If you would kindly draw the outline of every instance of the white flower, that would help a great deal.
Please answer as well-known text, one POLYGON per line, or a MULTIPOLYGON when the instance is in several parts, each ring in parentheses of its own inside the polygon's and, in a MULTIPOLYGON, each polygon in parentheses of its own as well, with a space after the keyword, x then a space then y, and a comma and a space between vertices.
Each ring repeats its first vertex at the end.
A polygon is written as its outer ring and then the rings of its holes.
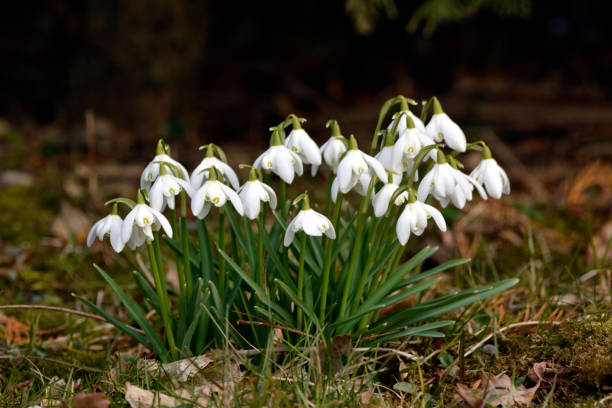
MULTIPOLYGON (((400 163, 405 171, 413 166, 410 166, 422 148, 434 144, 434 141, 422 130, 413 127, 407 129, 401 133, 393 148, 393 161, 400 163)), ((435 148, 426 156, 435 160, 435 148)))
POLYGON ((177 161, 171 158, 165 151, 163 140, 160 139, 157 146, 157 154, 150 163, 146 166, 141 175, 140 182, 141 189, 147 190, 148 191, 160 173, 160 162, 168 163, 178 168, 184 180, 189 180, 189 175, 186 169, 177 161))
POLYGON ((335 239, 336 236, 334 228, 330 220, 321 214, 309 208, 305 209, 302 209, 297 215, 289 224, 286 231, 284 239, 284 245, 289 246, 293 240, 294 236, 297 231, 302 230, 308 235, 313 236, 320 236, 324 234, 331 239, 335 239))
MULTIPOLYGON (((407 110, 402 110, 395 115, 399 115, 399 122, 396 129, 396 133, 401 135, 407 128, 411 127, 415 127, 420 130, 425 131, 425 127, 423 123, 420 118, 411 112, 410 110, 406 109, 407 110), (408 126, 410 125, 407 120, 408 116, 412 121, 415 126, 408 126)), ((392 130, 394 124, 393 120, 389 125, 387 129, 392 130)))
MULTIPOLYGON (((380 217, 384 215, 388 209, 391 198, 395 192, 399 187, 397 184, 391 183, 387 183, 376 193, 372 201, 375 216, 380 217)), ((398 195, 394 201, 394 204, 397 206, 402 204, 408 200, 408 192, 405 191, 398 195)))
POLYGON ((237 192, 242 202, 244 208, 244 212, 249 219, 253 220, 258 216, 261 210, 261 202, 269 202, 272 209, 275 209, 277 204, 277 198, 273 189, 264 183, 258 180, 254 175, 253 179, 250 179, 239 188, 237 192))
POLYGON ((162 228, 168 237, 172 237, 173 233, 169 222, 163 214, 145 204, 139 191, 139 203, 132 209, 123 222, 121 230, 121 237, 122 241, 127 243, 132 249, 143 244, 145 240, 154 241, 153 231, 162 228))
POLYGON ((232 187, 236 190, 239 186, 239 181, 237 176, 233 169, 228 164, 213 156, 208 156, 208 152, 207 155, 194 170, 191 175, 190 181, 194 190, 198 189, 202 186, 203 182, 209 178, 209 175, 204 170, 214 167, 223 175, 227 178, 232 187))
MULTIPOLYGON (((179 194, 183 189, 191 197, 193 194, 193 189, 189 183, 181 179, 166 173, 158 176, 149 191, 149 198, 151 207, 156 210, 161 212, 165 209, 166 205, 171 209, 175 209, 175 196, 179 194)), ((163 173, 165 169, 161 171, 163 173)))
POLYGON ((95 223, 89 232, 87 239, 87 246, 91 247, 96 237, 100 240, 103 240, 105 235, 110 235, 110 242, 112 247, 115 252, 119 253, 123 250, 125 243, 122 239, 121 235, 122 221, 121 217, 116 212, 116 203, 113 207, 113 213, 106 216, 95 223))
POLYGON ((474 187, 475 187, 483 199, 487 200, 487 196, 483 188, 471 177, 465 174, 459 170, 451 167, 451 174, 456 182, 454 190, 449 197, 438 197, 434 193, 434 197, 439 200, 442 207, 446 207, 450 200, 456 208, 461 209, 465 206, 466 201, 472 201, 472 194, 474 187))
POLYGON ((403 245, 405 245, 409 238, 411 232, 418 236, 422 234, 427 224, 429 218, 432 216, 436 224, 441 231, 446 231, 446 223, 441 213, 434 207, 416 200, 407 204, 397 221, 396 228, 396 232, 399 242, 403 245))
MULTIPOLYGON (((320 151, 324 160, 329 167, 335 172, 339 163, 341 156, 347 151, 346 140, 343 136, 333 136, 320 147, 320 151)), ((312 176, 316 175, 318 167, 313 165, 312 168, 312 176)))
POLYGON ((321 153, 317 145, 310 137, 304 129, 294 127, 285 140, 285 146, 298 155, 304 164, 310 164, 314 166, 321 166, 321 153))
POLYGON ((489 153, 489 157, 485 154, 482 161, 478 165, 471 173, 470 175, 479 185, 483 185, 490 196, 497 199, 501 198, 502 193, 505 194, 510 194, 510 184, 509 179, 505 171, 497 164, 496 160, 490 157, 490 151, 489 153))
POLYGON ((269 149, 258 157, 252 166, 260 170, 269 170, 276 174, 287 183, 291 184, 294 178, 295 174, 302 175, 303 171, 302 161, 298 155, 281 144, 278 132, 274 130, 269 149))
MULTIPOLYGON (((417 197, 418 200, 424 202, 430 193, 437 199, 440 200, 443 198, 450 198, 456 188, 457 181, 455 179, 452 172, 452 168, 448 163, 439 161, 432 168, 423 178, 420 183, 418 188, 417 197)), ((443 152, 438 155, 443 157, 443 152)))
MULTIPOLYGON (((363 182, 362 176, 368 175, 371 168, 380 180, 386 180, 387 176, 383 165, 376 159, 358 150, 357 143, 353 135, 349 140, 350 148, 338 165, 336 178, 332 184, 332 189, 334 190, 333 184, 337 184, 335 190, 339 190, 344 194, 348 193, 358 182, 363 182)), ((337 196, 332 195, 334 202, 337 196)), ((362 183, 361 187, 364 187, 362 183)))
MULTIPOLYGON (((393 172, 392 174, 393 182, 394 183, 399 185, 402 179, 402 174, 404 170, 401 161, 394 157, 394 149, 393 145, 388 146, 386 145, 382 147, 379 153, 377 153, 375 157, 384 167, 384 168, 393 172)), ((381 181, 385 181, 384 179, 381 181)))
POLYGON ((434 113, 431 118, 425 129, 428 135, 437 142, 443 141, 452 149, 461 152, 465 152, 466 148, 466 138, 464 133, 461 129, 447 114, 443 112, 439 101, 434 97, 433 107, 434 113))
POLYGON ((212 175, 210 179, 205 182, 194 194, 192 198, 191 205, 192 213, 196 216, 201 219, 205 218, 209 212, 212 206, 223 207, 229 198, 237 213, 242 216, 244 213, 243 205, 237 193, 229 187, 217 180, 215 170, 211 170, 212 175))

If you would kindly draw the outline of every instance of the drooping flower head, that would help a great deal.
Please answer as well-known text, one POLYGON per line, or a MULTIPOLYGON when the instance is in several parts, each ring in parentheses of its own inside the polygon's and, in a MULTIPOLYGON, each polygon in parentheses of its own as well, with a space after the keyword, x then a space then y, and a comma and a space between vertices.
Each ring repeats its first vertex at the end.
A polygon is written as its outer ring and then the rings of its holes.
MULTIPOLYGON (((409 110, 409 99, 399 95, 400 107, 400 111, 394 115, 394 120, 388 126, 388 130, 392 130, 395 126, 396 130, 396 134, 400 135, 410 126, 409 119, 413 122, 413 126, 420 130, 425 131, 425 127, 423 123, 419 117, 409 110), (399 123, 395 123, 396 120, 399 123)), ((414 105, 417 102, 411 101, 414 105)))
MULTIPOLYGON (((395 183, 393 172, 389 172, 387 183, 374 195, 372 202, 374 213, 376 217, 382 217, 387 211, 389 207, 392 196, 399 187, 399 185, 395 183)), ((408 200, 408 192, 404 191, 397 196, 393 201, 396 206, 399 206, 408 200)))
POLYGON ((317 145, 302 127, 299 119, 295 114, 290 114, 284 122, 292 124, 292 129, 285 141, 284 145, 293 152, 297 154, 304 164, 310 164, 314 167, 317 167, 321 165, 321 153, 317 145))
POLYGON ((489 195, 496 199, 501 198, 502 194, 510 194, 510 184, 509 179, 506 173, 492 157, 490 149, 485 145, 483 148, 483 156, 482 160, 470 175, 480 186, 484 186, 489 195))
POLYGON ((382 131, 385 133, 383 146, 380 151, 376 154, 375 158, 383 165, 385 169, 391 171, 392 178, 394 184, 399 185, 402 179, 403 167, 400 158, 394 156, 394 140, 395 138, 393 132, 389 131, 382 131))
MULTIPOLYGON (((331 239, 335 239, 336 236, 334 228, 329 219, 323 215, 311 209, 309 203, 309 199, 307 193, 299 197, 303 200, 302 208, 295 217, 289 224, 285 233, 284 242, 284 246, 289 246, 293 240, 296 232, 301 230, 308 235, 313 236, 321 236, 324 234, 331 239)), ((293 202, 296 203, 297 199, 293 202)))
POLYGON ((441 105, 436 97, 433 97, 433 114, 425 129, 427 133, 435 142, 443 142, 452 149, 461 152, 466 152, 466 138, 464 133, 461 129, 442 109, 441 105))
POLYGON ((101 219, 94 224, 89 232, 87 239, 87 246, 91 247, 96 237, 100 240, 103 240, 106 235, 110 235, 110 242, 112 247, 115 252, 119 253, 123 250, 125 243, 121 237, 121 228, 123 222, 117 211, 117 204, 114 202, 111 214, 110 214, 101 219))
POLYGON ((411 233, 418 236, 422 234, 427 225, 429 218, 433 218, 436 224, 441 231, 446 231, 446 223, 441 213, 434 207, 416 199, 413 190, 409 190, 409 195, 408 202, 398 219, 396 226, 396 232, 399 242, 404 246, 407 242, 411 233))
POLYGON ((277 198, 273 189, 266 184, 260 181, 258 177, 258 170, 254 168, 251 168, 248 181, 246 182, 239 188, 237 192, 242 202, 245 215, 252 220, 256 219, 260 213, 261 209, 261 202, 269 202, 271 209, 275 210, 277 203, 277 198))
POLYGON ((236 190, 239 186, 238 177, 234 171, 227 163, 227 159, 222 149, 218 146, 212 143, 200 147, 200 150, 206 149, 205 157, 194 170, 191 175, 190 181, 194 190, 198 190, 209 176, 209 173, 202 170, 215 167, 222 176, 226 177, 232 187, 236 190), (215 157, 215 151, 219 157, 220 158, 215 157))
POLYGON ((167 163, 174 167, 172 169, 177 169, 180 174, 176 174, 177 177, 181 177, 185 180, 189 180, 189 175, 186 169, 177 161, 171 158, 169 154, 169 147, 161 138, 158 142, 156 149, 156 155, 150 163, 146 166, 141 175, 140 182, 140 188, 148 192, 152 185, 159 175, 161 163, 167 163))
POLYGON ((254 167, 260 170, 267 170, 276 174, 284 181, 289 184, 293 181, 295 174, 302 175, 303 171, 302 161, 300 157, 282 144, 278 130, 274 129, 271 138, 269 149, 257 158, 253 164, 254 167))
POLYGON ((175 197, 183 191, 192 198, 194 191, 190 183, 169 173, 166 169, 166 166, 162 166, 159 175, 151 187, 149 193, 149 200, 152 208, 158 211, 163 212, 166 206, 171 209, 175 209, 175 197))
POLYGON ((369 175, 370 168, 380 180, 386 180, 387 176, 383 165, 376 159, 359 150, 355 137, 351 135, 349 141, 349 149, 340 162, 337 169, 337 174, 332 184, 332 198, 335 202, 338 190, 345 194, 355 187, 359 182, 362 191, 367 189, 366 181, 369 184, 370 177, 361 177, 369 175))
POLYGON ((218 180, 218 172, 214 166, 210 168, 202 170, 210 173, 209 177, 199 189, 193 193, 191 204, 192 213, 197 217, 201 219, 205 218, 208 214, 212 206, 219 207, 223 207, 228 200, 230 201, 238 214, 242 216, 244 212, 241 200, 235 191, 225 184, 218 180))
MULTIPOLYGON (((340 128, 336 120, 329 120, 326 125, 326 127, 332 127, 330 138, 320 147, 320 152, 327 165, 328 165, 335 173, 341 157, 347 150, 348 141, 345 137, 341 135, 340 128)), ((312 167, 312 176, 314 177, 319 167, 314 165, 312 167)))
MULTIPOLYGON (((422 149, 427 146, 433 145, 434 141, 425 133, 424 129, 416 128, 412 119, 408 117, 406 119, 407 125, 406 129, 402 132, 400 134, 397 141, 393 147, 393 154, 392 152, 393 161, 400 163, 403 171, 410 171, 414 165, 414 160, 422 149)), ((430 154, 427 157, 435 159, 435 151, 432 150, 430 154)))
POLYGON ((441 200, 446 199, 450 200, 451 196, 455 190, 457 183, 452 173, 452 168, 447 162, 444 154, 441 150, 437 150, 437 161, 432 168, 423 178, 418 186, 417 200, 424 202, 429 194, 432 194, 436 199, 441 200))
POLYGON ((163 214, 146 204, 142 190, 139 190, 137 203, 125 218, 122 225, 121 232, 121 240, 126 243, 133 249, 141 245, 146 241, 154 241, 153 231, 163 229, 167 236, 171 238, 173 234, 170 224, 163 214))

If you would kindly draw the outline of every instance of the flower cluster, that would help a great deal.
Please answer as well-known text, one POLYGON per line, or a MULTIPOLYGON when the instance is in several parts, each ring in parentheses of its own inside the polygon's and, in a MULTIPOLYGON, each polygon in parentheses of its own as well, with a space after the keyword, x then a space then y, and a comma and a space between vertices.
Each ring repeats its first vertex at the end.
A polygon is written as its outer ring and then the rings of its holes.
MULTIPOLYGON (((328 165, 333 175, 330 192, 331 200, 336 203, 339 193, 346 194, 353 190, 364 197, 370 190, 374 217, 383 217, 391 211, 390 202, 403 207, 396 223, 397 238, 403 246, 411 234, 419 235, 424 231, 429 218, 433 218, 439 229, 445 232, 446 224, 439 210, 425 202, 430 195, 444 207, 451 203, 460 210, 472 199, 474 188, 485 201, 488 195, 497 199, 511 191, 508 177, 492 156, 489 147, 483 142, 467 143, 464 132, 443 110, 439 101, 434 97, 427 105, 433 106, 433 114, 426 125, 409 107, 410 100, 401 96, 396 99, 401 106, 385 130, 378 132, 384 136, 382 145, 374 157, 360 150, 353 134, 348 139, 342 135, 337 121, 332 120, 326 125, 332 129, 331 136, 320 148, 301 125, 303 120, 292 114, 272 131, 269 148, 254 161, 247 181, 241 185, 235 172, 228 164, 224 152, 214 144, 204 145, 205 157, 190 175, 184 166, 170 156, 169 147, 160 139, 155 156, 142 172, 137 203, 131 203, 131 211, 123 221, 117 212, 116 201, 111 214, 97 222, 91 229, 87 242, 90 246, 95 239, 110 235, 112 248, 120 253, 126 245, 134 249, 154 239, 153 232, 162 229, 171 238, 172 232, 169 221, 162 213, 167 208, 175 212, 175 196, 191 197, 191 212, 200 219, 205 218, 213 207, 222 208, 228 201, 238 214, 256 220, 267 202, 273 211, 277 206, 277 196, 274 190, 262 181, 262 171, 273 173, 285 183, 293 183, 295 175, 302 176, 305 163, 311 165, 314 177, 323 162, 328 165), (483 159, 469 175, 461 171, 462 165, 456 158, 456 154, 464 152, 469 148, 483 151, 483 159), (418 168, 428 160, 432 162, 424 176, 419 178, 418 168), (293 126, 287 137, 284 132, 285 126, 293 126), (444 152, 444 146, 453 150, 449 155, 444 152)), ((309 209, 302 209, 288 227, 285 240, 286 245, 291 242, 296 231, 303 230, 307 235, 319 236, 323 233, 334 239, 333 227, 327 217, 309 209)))

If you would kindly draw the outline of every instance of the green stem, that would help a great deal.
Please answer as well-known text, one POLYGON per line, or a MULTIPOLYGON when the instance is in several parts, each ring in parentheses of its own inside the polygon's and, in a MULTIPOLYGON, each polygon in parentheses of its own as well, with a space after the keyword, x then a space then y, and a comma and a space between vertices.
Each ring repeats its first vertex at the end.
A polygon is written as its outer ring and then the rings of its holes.
MULTIPOLYGON (((185 287, 185 280, 183 270, 182 260, 176 254, 175 256, 177 273, 179 281, 179 288, 181 295, 185 287)), ((180 240, 181 232, 177 223, 177 217, 175 209, 170 209, 171 218, 170 217, 173 234, 173 241, 179 242, 180 240)))
MULTIPOLYGON (((225 299, 226 276, 225 265, 225 258, 219 255, 219 293, 222 299, 225 299)), ((220 207, 219 216, 218 246, 221 250, 225 251, 225 217, 224 210, 220 207)))
POLYGON ((180 221, 181 233, 181 237, 183 249, 183 272, 187 294, 187 299, 191 299, 192 293, 192 280, 190 256, 189 236, 188 232, 187 223, 186 196, 182 191, 181 193, 181 214, 180 221))
POLYGON ((279 184, 280 207, 280 208, 283 221, 284 220, 286 220, 288 211, 286 203, 286 184, 282 179, 279 184))
POLYGON ((213 261, 209 235, 204 219, 198 219, 198 232, 199 250, 200 269, 201 275, 205 282, 207 282, 211 279, 213 270, 213 261))
POLYGON ((265 232, 264 219, 264 212, 262 211, 261 215, 257 218, 258 236, 258 277, 259 283, 265 290, 266 286, 265 269, 264 258, 264 254, 263 235, 266 231, 265 232))
POLYGON ((359 254, 364 231, 365 224, 371 189, 367 189, 369 190, 365 197, 362 199, 359 211, 356 236, 354 241, 348 268, 348 275, 347 275, 343 291, 338 319, 340 320, 344 318, 348 299, 352 284, 353 277, 356 261, 359 254))
MULTIPOLYGON (((307 237, 306 233, 302 233, 302 238, 300 251, 299 258, 298 281, 298 288, 297 286, 298 294, 298 299, 303 302, 303 292, 304 270, 304 266, 306 247, 307 237)), ((301 332, 302 328, 303 312, 301 308, 298 307, 297 314, 297 330, 301 332)))
MULTIPOLYGON (((334 249, 335 240, 326 239, 324 266, 323 267, 323 274, 321 290, 321 302, 319 315, 321 323, 325 321, 325 316, 326 310, 328 289, 329 285, 330 275, 332 269, 331 260, 334 249)), ((339 235, 338 227, 340 214, 342 205, 343 195, 340 191, 338 194, 334 208, 334 212, 332 220, 332 224, 337 235, 339 235)))
MULTIPOLYGON (((164 328, 165 337, 168 343, 173 360, 177 359, 177 354, 169 311, 169 306, 167 296, 167 292, 164 294, 164 288, 163 279, 157 259, 156 250, 151 242, 147 242, 148 253, 150 260, 152 273, 154 278, 157 294, 160 302, 160 306, 164 328)), ((158 240, 155 238, 154 242, 158 240)))

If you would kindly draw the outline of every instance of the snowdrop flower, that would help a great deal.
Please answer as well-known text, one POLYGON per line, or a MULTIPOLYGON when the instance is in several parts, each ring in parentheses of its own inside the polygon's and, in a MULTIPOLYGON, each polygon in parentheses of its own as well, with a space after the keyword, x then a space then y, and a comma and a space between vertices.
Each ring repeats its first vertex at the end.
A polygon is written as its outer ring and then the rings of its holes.
POLYGON ((398 219, 396 226, 396 232, 399 242, 404 246, 412 233, 418 236, 422 234, 427 224, 429 217, 433 218, 436 224, 441 231, 446 231, 446 223, 441 213, 436 208, 415 199, 413 190, 410 190, 408 202, 398 219))
POLYGON ((280 136, 276 129, 272 135, 269 149, 257 158, 253 164, 254 167, 260 170, 269 170, 276 174, 284 181, 289 184, 293 181, 295 174, 302 175, 303 171, 302 161, 298 155, 290 150, 281 143, 280 136))
POLYGON ((331 239, 336 239, 335 229, 329 219, 321 214, 311 209, 309 203, 308 195, 305 193, 303 200, 304 202, 301 210, 289 224, 286 231, 284 239, 284 244, 287 248, 290 245, 294 238, 295 233, 301 230, 306 234, 312 236, 320 236, 324 234, 331 239))
POLYGON ((177 161, 173 159, 167 154, 164 141, 161 138, 158 142, 156 150, 156 155, 150 163, 146 166, 141 175, 140 182, 141 189, 148 191, 160 173, 160 162, 167 163, 177 168, 181 174, 179 175, 185 180, 189 180, 189 175, 186 169, 177 161))
MULTIPOLYGON (((414 160, 422 148, 434 144, 434 141, 426 134, 424 130, 416 128, 410 118, 407 118, 408 126, 400 135, 397 141, 393 147, 393 161, 401 164, 404 171, 408 171, 409 167, 411 169, 414 163, 414 160)), ((435 157, 435 151, 433 150, 426 156, 433 160, 435 157)))
POLYGON ((502 194, 510 194, 510 186, 509 179, 505 171, 497 164, 496 160, 492 158, 489 148, 485 146, 483 153, 483 159, 471 173, 470 175, 481 187, 483 184, 487 191, 493 198, 497 199, 501 198, 502 194))
POLYGON ((465 152, 466 148, 466 138, 463 131, 461 129, 447 114, 443 112, 442 108, 437 98, 433 96, 433 114, 425 129, 428 135, 437 142, 443 141, 452 149, 461 152, 465 152))
POLYGON ((285 140, 285 146, 298 155, 304 164, 310 164, 317 167, 321 165, 321 153, 318 146, 301 126, 299 118, 296 115, 292 114, 286 119, 291 119, 293 128, 285 140))
POLYGON ((444 209, 448 204, 450 200, 456 208, 461 209, 465 206, 466 201, 472 201, 472 193, 475 186, 482 199, 486 200, 487 196, 484 189, 471 177, 465 174, 459 170, 451 167, 451 174, 455 182, 455 188, 449 197, 436 197, 444 209))
POLYGON ((165 166, 162 166, 160 173, 150 189, 149 193, 150 207, 161 212, 165 209, 166 205, 171 209, 175 209, 175 197, 183 190, 191 197, 193 194, 193 187, 186 181, 167 173, 165 166))
MULTIPOLYGON (((320 148, 320 152, 327 165, 335 172, 339 163, 341 157, 347 150, 347 146, 348 142, 346 138, 341 135, 339 126, 336 120, 330 120, 326 125, 326 127, 332 126, 332 132, 331 136, 320 148)), ((315 176, 319 166, 312 165, 312 176, 315 176)))
MULTIPOLYGON (((384 215, 387 211, 389 207, 390 201, 395 191, 400 187, 396 184, 395 184, 392 177, 394 174, 390 173, 387 183, 376 193, 372 201, 375 216, 380 217, 384 215)), ((408 192, 404 191, 395 198, 394 203, 397 207, 402 204, 408 200, 408 192)))
POLYGON ((112 247, 115 252, 119 253, 123 250, 125 243, 121 237, 122 220, 117 211, 117 204, 115 203, 110 214, 96 222, 89 232, 87 239, 87 246, 91 247, 96 237, 100 240, 103 240, 106 235, 110 235, 110 242, 112 247))
POLYGON ((332 184, 332 198, 335 203, 338 189, 345 195, 359 183, 361 184, 361 188, 367 188, 367 185, 364 186, 364 181, 367 177, 361 177, 369 174, 371 168, 380 180, 386 180, 387 176, 383 165, 376 159, 360 151, 358 148, 356 140, 352 134, 349 141, 349 149, 340 162, 337 169, 337 175, 332 184))
POLYGON ((145 201, 141 190, 138 194, 138 200, 136 205, 125 218, 122 225, 121 232, 121 239, 129 245, 133 249, 141 245, 146 241, 149 242, 154 240, 153 231, 162 228, 168 237, 172 238, 173 232, 169 222, 163 214, 147 205, 145 201))
POLYGON ((437 199, 441 201, 448 198, 449 200, 454 191, 455 191, 457 182, 453 176, 452 167, 447 163, 443 152, 438 150, 438 158, 437 162, 428 173, 424 176, 419 185, 417 195, 418 201, 424 202, 430 193, 437 199))
POLYGON ((386 132, 385 137, 384 144, 379 153, 376 154, 375 158, 383 165, 386 170, 390 170, 393 179, 393 183, 399 185, 401 181, 402 177, 403 169, 401 161, 398 157, 394 156, 394 135, 390 132, 386 132))
POLYGON ((225 155, 219 147, 211 143, 200 148, 201 149, 206 147, 206 152, 205 157, 194 170, 191 175, 190 181, 193 188, 195 190, 199 189, 208 177, 208 173, 203 171, 203 170, 214 167, 216 168, 218 172, 227 178, 230 184, 234 189, 238 189, 239 185, 239 181, 237 176, 233 169, 225 162, 225 155), (215 149, 221 158, 221 160, 214 156, 215 149))
POLYGON ((421 119, 409 110, 408 102, 406 98, 401 97, 400 103, 401 103, 400 111, 396 114, 394 122, 393 120, 388 126, 388 130, 392 130, 396 120, 400 121, 396 126, 396 133, 401 135, 410 125, 408 119, 412 120, 413 126, 420 130, 425 131, 425 127, 421 119))
POLYGON ((237 213, 242 216, 244 213, 243 205, 237 193, 229 187, 218 180, 217 170, 213 167, 208 170, 210 173, 209 179, 194 193, 191 203, 191 209, 193 214, 200 219, 205 218, 213 205, 217 207, 223 207, 227 201, 229 199, 237 213))
POLYGON ((261 202, 269 202, 272 209, 275 210, 277 203, 277 198, 273 189, 259 180, 257 177, 256 169, 252 168, 249 175, 249 180, 240 187, 237 192, 242 202, 245 215, 252 220, 256 219, 260 213, 261 209, 261 202))

